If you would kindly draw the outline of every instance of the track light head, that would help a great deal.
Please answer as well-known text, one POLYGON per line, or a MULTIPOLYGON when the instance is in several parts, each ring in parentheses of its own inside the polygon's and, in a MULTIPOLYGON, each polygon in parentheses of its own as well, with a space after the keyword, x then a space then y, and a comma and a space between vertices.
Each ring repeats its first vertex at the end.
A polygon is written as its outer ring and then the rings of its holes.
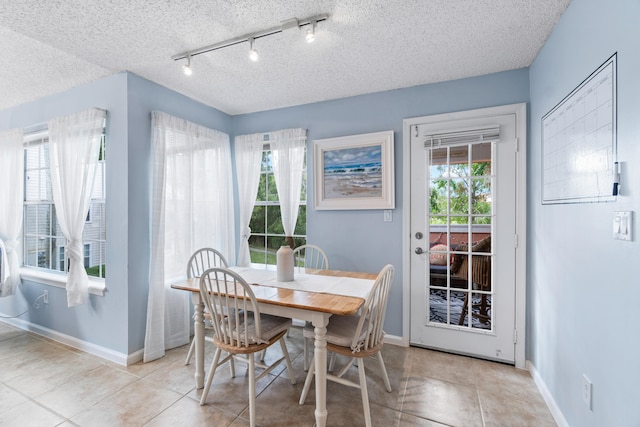
POLYGON ((259 55, 257 51, 254 47, 254 39, 252 38, 249 39, 250 44, 249 57, 251 61, 256 62, 258 61, 259 57, 259 55))
POLYGON ((183 65, 183 71, 185 75, 190 76, 191 76, 193 72, 191 68, 191 55, 187 56, 187 64, 183 65))
POLYGON ((315 39, 315 27, 316 23, 317 22, 313 21, 309 24, 311 26, 306 30, 305 39, 307 43, 312 43, 315 39))

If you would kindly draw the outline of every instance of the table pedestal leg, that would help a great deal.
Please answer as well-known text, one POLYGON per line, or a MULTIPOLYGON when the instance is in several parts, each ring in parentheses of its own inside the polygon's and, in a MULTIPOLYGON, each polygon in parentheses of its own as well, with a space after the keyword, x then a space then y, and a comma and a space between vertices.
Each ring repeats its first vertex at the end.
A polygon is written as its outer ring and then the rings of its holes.
POLYGON ((317 427, 325 427, 327 418, 326 399, 326 386, 327 364, 326 335, 328 321, 328 317, 322 316, 321 318, 313 321, 315 336, 315 376, 316 398, 316 404, 315 415, 317 427))
POLYGON ((196 388, 201 390, 204 386, 205 371, 204 367, 204 305, 201 301, 198 293, 196 298, 195 294, 193 298, 195 315, 194 317, 195 347, 195 374, 196 388))

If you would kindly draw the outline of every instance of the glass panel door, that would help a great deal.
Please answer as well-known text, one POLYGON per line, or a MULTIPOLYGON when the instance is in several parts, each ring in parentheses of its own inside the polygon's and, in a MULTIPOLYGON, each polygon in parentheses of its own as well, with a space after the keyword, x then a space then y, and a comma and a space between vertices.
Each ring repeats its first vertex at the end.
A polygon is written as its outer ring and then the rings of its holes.
POLYGON ((424 123, 412 127, 410 141, 411 188, 410 215, 410 344, 512 363, 515 356, 516 248, 515 244, 516 228, 517 173, 516 123, 514 114, 486 115, 460 112, 458 118, 455 114, 427 117, 424 123), (485 136, 484 129, 499 130, 485 136))
POLYGON ((473 329, 492 330, 492 251, 491 242, 493 210, 493 194, 492 155, 494 142, 480 142, 453 146, 428 148, 428 189, 429 193, 427 210, 429 221, 429 293, 429 321, 435 325, 451 325, 473 329))

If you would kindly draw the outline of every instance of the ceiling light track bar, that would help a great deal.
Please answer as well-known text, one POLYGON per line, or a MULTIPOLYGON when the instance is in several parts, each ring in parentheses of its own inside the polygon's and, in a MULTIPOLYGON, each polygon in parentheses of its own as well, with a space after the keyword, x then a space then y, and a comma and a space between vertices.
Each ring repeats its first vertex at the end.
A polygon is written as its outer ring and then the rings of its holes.
POLYGON ((188 51, 172 56, 173 61, 184 59, 205 53, 243 43, 248 42, 252 39, 257 39, 275 34, 280 33, 290 28, 300 28, 304 26, 310 25, 327 20, 329 16, 327 14, 323 14, 299 20, 292 19, 282 22, 282 25, 242 36, 188 51), (298 21, 296 26, 294 21, 298 21))

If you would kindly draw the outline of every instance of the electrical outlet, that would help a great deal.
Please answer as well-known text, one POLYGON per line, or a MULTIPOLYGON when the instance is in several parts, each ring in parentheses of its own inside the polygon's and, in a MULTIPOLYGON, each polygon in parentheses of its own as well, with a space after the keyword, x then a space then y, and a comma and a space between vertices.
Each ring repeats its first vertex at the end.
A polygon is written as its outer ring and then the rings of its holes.
POLYGON ((49 304, 49 301, 48 290, 44 290, 43 293, 43 303, 45 304, 49 304))
POLYGON ((592 384, 588 377, 584 374, 583 373, 582 390, 582 397, 589 410, 593 409, 592 408, 592 384))

